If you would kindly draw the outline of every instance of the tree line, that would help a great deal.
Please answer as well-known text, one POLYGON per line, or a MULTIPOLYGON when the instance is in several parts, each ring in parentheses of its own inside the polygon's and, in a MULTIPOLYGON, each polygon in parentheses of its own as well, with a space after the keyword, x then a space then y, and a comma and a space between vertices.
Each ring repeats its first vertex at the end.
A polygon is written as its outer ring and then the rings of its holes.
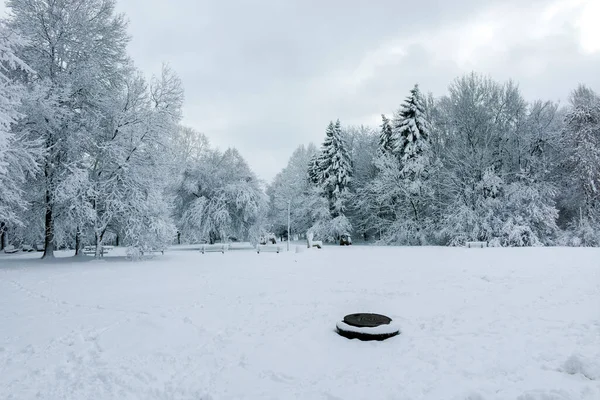
POLYGON ((447 94, 438 98, 423 94, 416 84, 392 116, 383 115, 380 127, 342 127, 339 121, 330 123, 320 150, 314 144, 299 147, 268 189, 270 201, 269 217, 274 230, 284 232, 287 203, 292 204, 291 225, 296 233, 310 231, 324 240, 335 241, 342 233, 351 233, 360 239, 386 244, 411 245, 463 245, 468 241, 484 241, 495 246, 538 246, 549 245, 600 246, 600 96, 583 85, 572 91, 567 105, 541 100, 529 102, 524 99, 517 85, 511 81, 502 83, 472 72, 456 79, 449 86, 447 94))
POLYGON ((184 93, 180 79, 168 65, 164 65, 159 75, 147 79, 135 66, 125 50, 129 40, 125 16, 115 13, 115 0, 63 0, 49 1, 11 0, 6 3, 10 13, 8 19, 0 24, 0 249, 7 245, 43 244, 45 258, 53 257, 55 248, 69 248, 80 254, 83 245, 96 246, 96 257, 106 243, 128 246, 133 253, 167 246, 177 238, 189 241, 226 239, 257 235, 260 217, 266 213, 267 200, 257 178, 235 148, 223 152, 212 147, 205 136, 181 124, 184 93))
POLYGON ((313 233, 317 239, 333 241, 346 232, 359 239, 385 244, 428 245, 459 245, 475 240, 502 246, 567 245, 600 245, 600 97, 591 89, 581 85, 572 92, 565 106, 549 101, 525 101, 515 82, 500 83, 472 72, 450 83, 447 94, 437 98, 414 87, 392 116, 383 116, 379 127, 345 126, 338 120, 328 123, 321 146, 300 146, 266 189, 235 147, 223 151, 212 146, 206 136, 182 124, 183 86, 177 74, 166 63, 157 76, 146 77, 136 68, 126 50, 129 39, 125 16, 115 12, 115 0, 8 0, 9 17, 0 23, 0 246, 42 244, 45 258, 53 257, 56 248, 71 248, 79 255, 83 246, 96 246, 96 257, 107 243, 127 246, 133 254, 178 243, 248 240, 255 243, 268 231, 285 236, 289 208, 293 234, 313 233))

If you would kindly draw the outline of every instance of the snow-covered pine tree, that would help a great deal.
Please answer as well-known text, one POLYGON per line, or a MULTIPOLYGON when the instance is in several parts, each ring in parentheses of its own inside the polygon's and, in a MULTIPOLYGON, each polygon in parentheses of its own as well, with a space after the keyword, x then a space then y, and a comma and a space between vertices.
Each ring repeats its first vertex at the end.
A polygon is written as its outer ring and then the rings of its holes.
POLYGON ((318 161, 318 173, 320 186, 324 189, 330 204, 332 215, 335 218, 343 214, 345 209, 344 201, 348 193, 348 189, 351 179, 352 171, 351 160, 345 143, 343 139, 340 120, 338 119, 335 124, 331 121, 326 130, 326 135, 318 161))
POLYGON ((319 158, 320 154, 316 151, 311 158, 308 164, 308 178, 311 183, 315 184, 319 184, 321 180, 320 176, 319 165, 319 158))
MULTIPOLYGON (((409 96, 396 113, 391 127, 392 133, 393 149, 386 148, 384 140, 380 140, 380 150, 375 162, 378 173, 371 183, 362 190, 364 197, 357 202, 371 210, 373 215, 364 219, 372 222, 382 241, 386 243, 411 244, 425 244, 433 231, 432 224, 433 183, 429 179, 434 165, 430 142, 430 135, 425 102, 416 84, 409 96)), ((389 122, 383 116, 381 139, 389 137, 385 136, 389 122)))
POLYGON ((381 129, 379 137, 379 152, 387 154, 392 154, 395 150, 397 146, 392 127, 391 122, 383 113, 382 116, 382 120, 381 129))
POLYGON ((398 114, 397 123, 398 147, 396 151, 401 161, 401 175, 403 180, 402 189, 404 193, 402 206, 410 210, 404 217, 408 233, 414 235, 414 240, 421 244, 425 241, 423 232, 428 216, 428 211, 431 207, 434 193, 433 186, 429 178, 431 176, 433 167, 429 125, 426 111, 425 100, 421 94, 418 85, 415 85, 398 114))
POLYGON ((429 125, 426 119, 426 110, 425 101, 419 89, 418 83, 411 90, 409 95, 396 114, 393 123, 393 128, 397 141, 395 151, 404 162, 419 155, 428 147, 429 131, 429 125))

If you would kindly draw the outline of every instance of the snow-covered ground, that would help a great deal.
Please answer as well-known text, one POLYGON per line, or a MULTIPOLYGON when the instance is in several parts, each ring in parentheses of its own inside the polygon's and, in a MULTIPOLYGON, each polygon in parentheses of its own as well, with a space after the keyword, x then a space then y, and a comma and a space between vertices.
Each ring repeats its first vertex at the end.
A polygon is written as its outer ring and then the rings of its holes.
POLYGON ((0 255, 0 399, 195 399, 439 399, 600 400, 600 249, 543 248, 539 249, 499 249, 334 247, 281 254, 244 251, 203 254, 193 250, 175 249, 146 262, 131 262, 117 258, 94 261, 58 260, 52 264, 29 259, 40 254, 0 255), (336 322, 348 313, 375 312, 386 314, 400 324, 403 333, 384 342, 363 342, 342 338, 334 332, 336 322))

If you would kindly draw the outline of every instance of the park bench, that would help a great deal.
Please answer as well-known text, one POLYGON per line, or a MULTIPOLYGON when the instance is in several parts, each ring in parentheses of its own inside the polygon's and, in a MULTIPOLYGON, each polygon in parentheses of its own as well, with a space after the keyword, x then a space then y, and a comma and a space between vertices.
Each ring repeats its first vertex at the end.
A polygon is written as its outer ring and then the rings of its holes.
MULTIPOLYGON (((95 255, 96 253, 96 246, 85 246, 82 251, 86 255, 95 255)), ((101 246, 100 252, 100 256, 102 257, 114 248, 113 246, 101 246)))
POLYGON ((23 245, 22 247, 22 251, 25 252, 33 252, 34 250, 34 248, 32 246, 28 245, 23 245))
POLYGON ((283 246, 279 245, 262 245, 258 244, 256 248, 259 255, 262 252, 274 252, 279 253, 283 250, 283 246))
POLYGON ((163 256, 165 250, 163 249, 156 248, 152 248, 150 249, 145 249, 141 250, 141 254, 144 255, 144 254, 161 253, 163 256))
POLYGON ((480 248, 489 247, 488 242, 483 242, 476 241, 472 242, 466 242, 466 247, 469 248, 480 248))
POLYGON ((224 254, 225 252, 229 250, 229 246, 230 245, 222 243, 224 244, 202 244, 200 250, 202 254, 206 253, 207 252, 220 252, 224 254))
POLYGON ((7 254, 12 254, 18 252, 19 250, 12 245, 11 245, 4 247, 4 252, 7 254))

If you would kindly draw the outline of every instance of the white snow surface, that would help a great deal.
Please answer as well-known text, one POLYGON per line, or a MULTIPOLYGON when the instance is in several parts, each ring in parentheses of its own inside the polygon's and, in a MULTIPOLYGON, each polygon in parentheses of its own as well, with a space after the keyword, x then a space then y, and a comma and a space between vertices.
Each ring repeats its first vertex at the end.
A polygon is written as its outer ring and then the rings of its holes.
POLYGON ((467 249, 463 248, 386 248, 356 245, 348 247, 329 246, 300 252, 256 254, 255 250, 202 254, 196 250, 175 248, 150 260, 135 262, 112 256, 101 261, 61 258, 49 263, 33 259, 37 254, 0 255, 0 399, 95 399, 327 399, 576 400, 600 400, 600 249, 580 248, 467 249), (400 325, 402 334, 379 343, 345 339, 335 332, 336 324, 345 314, 368 311, 387 315, 400 325))

